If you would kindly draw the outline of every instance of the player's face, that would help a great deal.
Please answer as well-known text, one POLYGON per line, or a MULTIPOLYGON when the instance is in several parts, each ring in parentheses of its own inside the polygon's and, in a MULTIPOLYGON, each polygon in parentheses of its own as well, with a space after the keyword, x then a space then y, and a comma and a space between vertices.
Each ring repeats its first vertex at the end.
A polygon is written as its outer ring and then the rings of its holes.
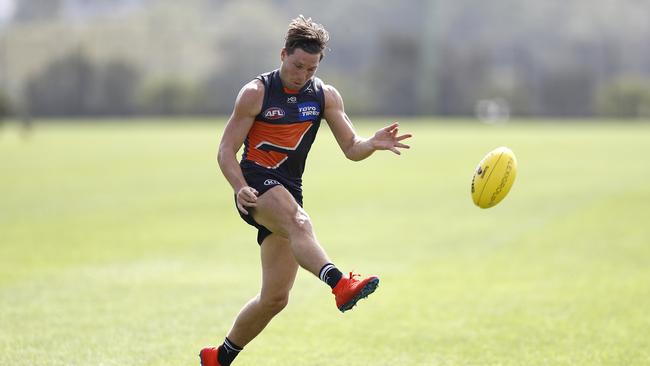
POLYGON ((318 67, 320 60, 320 54, 310 54, 299 48, 297 48, 290 56, 285 49, 283 49, 281 55, 282 64, 280 70, 280 75, 283 82, 284 86, 290 89, 300 89, 313 77, 318 67))

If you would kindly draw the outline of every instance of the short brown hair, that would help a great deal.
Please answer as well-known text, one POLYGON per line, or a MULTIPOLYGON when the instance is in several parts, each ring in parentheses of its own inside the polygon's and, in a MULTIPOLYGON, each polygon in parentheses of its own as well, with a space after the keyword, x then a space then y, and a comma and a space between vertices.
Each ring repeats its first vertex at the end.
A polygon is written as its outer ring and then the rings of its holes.
POLYGON ((311 18, 306 18, 302 15, 300 15, 291 21, 285 37, 285 49, 290 56, 297 48, 299 48, 310 54, 321 54, 321 59, 323 58, 325 49, 329 40, 329 34, 325 28, 320 24, 313 22, 311 18))

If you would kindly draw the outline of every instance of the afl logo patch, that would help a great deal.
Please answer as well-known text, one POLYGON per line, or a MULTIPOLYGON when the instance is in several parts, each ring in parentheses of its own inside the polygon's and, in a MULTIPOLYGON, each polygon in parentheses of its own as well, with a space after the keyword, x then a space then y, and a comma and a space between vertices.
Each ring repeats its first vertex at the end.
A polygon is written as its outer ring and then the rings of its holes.
POLYGON ((265 118, 273 120, 282 118, 286 115, 285 114, 284 110, 278 107, 270 107, 264 111, 263 115, 265 118))

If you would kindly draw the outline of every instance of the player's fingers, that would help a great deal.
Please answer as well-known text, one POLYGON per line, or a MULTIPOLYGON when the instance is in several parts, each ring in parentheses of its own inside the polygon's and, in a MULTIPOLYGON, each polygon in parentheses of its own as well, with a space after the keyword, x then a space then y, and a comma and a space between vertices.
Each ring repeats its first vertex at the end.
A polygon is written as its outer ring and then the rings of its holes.
POLYGON ((246 190, 243 190, 238 194, 237 199, 238 203, 245 206, 249 206, 249 207, 255 204, 257 199, 255 195, 250 192, 246 190))
POLYGON ((250 207, 254 207, 256 204, 256 202, 251 200, 247 198, 243 198, 241 199, 241 203, 243 206, 250 207))
POLYGON ((396 143, 395 146, 401 148, 410 149, 410 146, 405 144, 400 143, 396 143))
POLYGON ((239 199, 238 202, 244 206, 247 207, 256 207, 257 205, 255 196, 252 196, 255 198, 250 198, 250 196, 246 196, 242 195, 239 199))
POLYGON ((408 138, 412 137, 412 134, 406 134, 399 136, 397 138, 396 137, 397 141, 401 141, 408 138))
POLYGON ((383 127, 383 131, 389 132, 400 125, 399 124, 398 122, 395 122, 390 125, 384 128, 383 127))
POLYGON ((397 148, 393 147, 394 148, 390 148, 390 152, 391 151, 396 154, 399 155, 401 155, 401 153, 397 148))
POLYGON ((247 201, 252 202, 256 202, 257 200, 257 195, 252 191, 247 191, 246 194, 247 201))
POLYGON ((237 202, 237 206, 240 211, 246 215, 250 214, 248 212, 240 202, 237 202))
POLYGON ((245 188, 240 191, 241 195, 241 197, 247 201, 255 202, 257 199, 257 191, 250 187, 246 187, 248 188, 245 188))

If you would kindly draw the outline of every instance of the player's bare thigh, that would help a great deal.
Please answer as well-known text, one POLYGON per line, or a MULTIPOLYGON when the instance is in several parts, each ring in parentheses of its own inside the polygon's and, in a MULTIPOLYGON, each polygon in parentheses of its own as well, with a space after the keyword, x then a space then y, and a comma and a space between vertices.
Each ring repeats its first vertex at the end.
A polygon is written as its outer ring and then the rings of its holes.
POLYGON ((309 217, 303 208, 299 205, 291 194, 287 191, 285 187, 279 185, 272 188, 257 198, 257 205, 252 211, 252 215, 256 222, 268 228, 271 232, 279 234, 288 238, 291 231, 309 222, 309 217))

